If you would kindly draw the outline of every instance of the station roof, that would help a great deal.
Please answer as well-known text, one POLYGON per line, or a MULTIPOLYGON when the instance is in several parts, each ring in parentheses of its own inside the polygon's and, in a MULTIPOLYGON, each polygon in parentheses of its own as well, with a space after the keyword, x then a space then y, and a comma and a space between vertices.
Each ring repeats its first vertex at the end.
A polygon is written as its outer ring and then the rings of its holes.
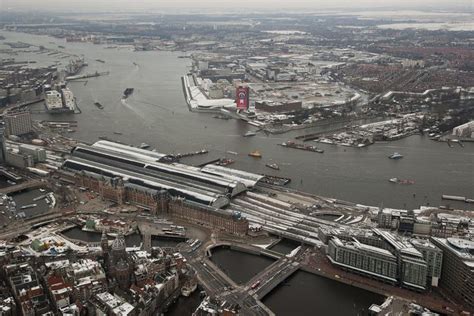
POLYGON ((183 197, 202 204, 220 207, 225 205, 229 202, 228 198, 221 194, 203 189, 205 188, 194 187, 184 183, 179 183, 143 174, 140 170, 136 171, 127 170, 117 167, 75 157, 73 157, 66 160, 64 164, 64 168, 76 171, 85 171, 112 178, 115 177, 120 177, 125 181, 145 188, 149 188, 157 190, 166 190, 173 196, 183 197))
POLYGON ((113 166, 170 181, 180 183, 184 183, 190 186, 196 187, 222 194, 228 194, 235 195, 246 190, 246 186, 242 183, 222 176, 203 173, 201 169, 181 164, 167 164, 155 161, 144 160, 132 155, 129 155, 125 149, 120 152, 115 152, 108 149, 82 145, 78 145, 73 152, 73 156, 87 160, 113 166))
POLYGON ((264 178, 264 176, 257 174, 239 170, 210 164, 201 168, 201 171, 208 174, 218 175, 226 178, 232 180, 238 181, 244 183, 247 187, 251 187, 255 186, 257 182, 264 178))

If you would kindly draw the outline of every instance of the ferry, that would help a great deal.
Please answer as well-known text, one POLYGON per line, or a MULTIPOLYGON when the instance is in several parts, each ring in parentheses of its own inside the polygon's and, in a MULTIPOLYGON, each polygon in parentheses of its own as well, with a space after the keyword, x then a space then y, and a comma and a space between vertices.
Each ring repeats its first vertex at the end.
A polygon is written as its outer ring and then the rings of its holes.
POLYGON ((276 163, 272 163, 270 164, 266 164, 265 166, 272 169, 276 170, 280 170, 280 168, 276 163))
POLYGON ((257 150, 250 152, 248 155, 255 158, 261 158, 262 156, 262 154, 257 150))
POLYGON ((242 136, 246 137, 255 136, 256 134, 256 132, 252 131, 248 131, 242 136))
POLYGON ((395 159, 395 160, 403 158, 403 155, 399 154, 401 153, 395 152, 391 155, 387 157, 390 159, 395 159))

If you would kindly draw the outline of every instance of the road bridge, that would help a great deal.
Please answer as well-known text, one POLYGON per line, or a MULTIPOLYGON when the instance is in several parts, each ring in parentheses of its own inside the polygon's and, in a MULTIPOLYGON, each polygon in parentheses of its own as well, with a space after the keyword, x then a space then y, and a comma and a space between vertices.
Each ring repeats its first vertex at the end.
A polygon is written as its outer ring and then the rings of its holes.
POLYGON ((273 263, 251 279, 245 287, 248 290, 250 294, 255 295, 259 299, 263 298, 266 295, 277 286, 286 279, 299 269, 300 263, 289 258, 284 257, 273 263))

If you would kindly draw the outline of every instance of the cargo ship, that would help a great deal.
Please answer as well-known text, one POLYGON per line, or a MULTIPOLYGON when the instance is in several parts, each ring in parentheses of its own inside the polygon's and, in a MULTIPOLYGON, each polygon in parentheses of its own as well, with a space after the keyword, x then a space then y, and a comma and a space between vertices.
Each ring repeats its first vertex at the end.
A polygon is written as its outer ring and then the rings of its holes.
POLYGON ((324 153, 324 150, 311 145, 299 144, 292 141, 288 141, 281 144, 280 145, 284 147, 292 148, 302 150, 320 153, 324 153))
POLYGON ((121 98, 125 99, 129 97, 134 91, 134 88, 126 88, 123 93, 123 97, 121 98))
POLYGON ((262 156, 262 154, 257 150, 250 152, 248 155, 255 158, 261 158, 262 156))

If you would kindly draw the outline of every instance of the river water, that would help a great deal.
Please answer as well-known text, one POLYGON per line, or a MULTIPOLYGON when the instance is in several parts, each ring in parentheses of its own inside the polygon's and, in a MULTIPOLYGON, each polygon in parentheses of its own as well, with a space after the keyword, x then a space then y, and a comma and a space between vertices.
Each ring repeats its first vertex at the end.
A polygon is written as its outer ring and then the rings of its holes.
MULTIPOLYGON (((102 45, 95 45, 88 43, 67 43, 62 39, 18 33, 0 32, 9 41, 21 41, 56 49, 58 45, 66 46, 64 51, 84 56, 89 65, 82 72, 110 71, 110 75, 69 84, 77 99, 82 114, 51 115, 46 113, 34 115, 35 119, 66 120, 78 120, 77 132, 70 136, 89 142, 96 141, 100 135, 135 145, 145 142, 162 152, 171 153, 192 151, 202 148, 210 150, 209 154, 182 161, 192 163, 203 162, 213 158, 226 156, 226 151, 239 152, 238 156, 230 156, 237 161, 232 167, 255 172, 279 175, 292 178, 291 187, 316 194, 374 206, 415 208, 421 205, 445 205, 449 203, 441 200, 441 194, 448 194, 474 197, 474 143, 466 143, 464 148, 457 145, 450 149, 445 143, 434 142, 423 136, 414 136, 390 143, 378 143, 367 148, 350 148, 321 144, 326 153, 320 154, 284 148, 277 144, 309 131, 296 131, 282 135, 241 137, 246 131, 254 128, 241 121, 215 119, 209 114, 189 112, 184 99, 180 78, 188 69, 191 60, 177 58, 179 53, 158 51, 148 52, 134 52, 129 49, 107 49, 102 45), (399 185, 388 182, 391 177, 415 179, 416 185, 399 185), (128 87, 135 87, 135 92, 125 102, 121 102, 122 91, 128 87), (262 151, 263 159, 259 160, 246 156, 249 152, 256 149, 262 151), (402 153, 406 158, 396 161, 391 160, 386 157, 396 151, 402 153), (265 167, 267 162, 277 162, 282 171, 275 171, 265 167), (94 100, 104 104, 103 111, 93 105, 94 100), (99 58, 106 63, 96 62, 99 58)), ((41 63, 46 63, 44 55, 19 53, 16 59, 41 59, 41 63)), ((452 207, 469 208, 466 204, 458 202, 449 202, 452 207)), ((32 110, 44 111, 43 104, 36 104, 32 110)))

